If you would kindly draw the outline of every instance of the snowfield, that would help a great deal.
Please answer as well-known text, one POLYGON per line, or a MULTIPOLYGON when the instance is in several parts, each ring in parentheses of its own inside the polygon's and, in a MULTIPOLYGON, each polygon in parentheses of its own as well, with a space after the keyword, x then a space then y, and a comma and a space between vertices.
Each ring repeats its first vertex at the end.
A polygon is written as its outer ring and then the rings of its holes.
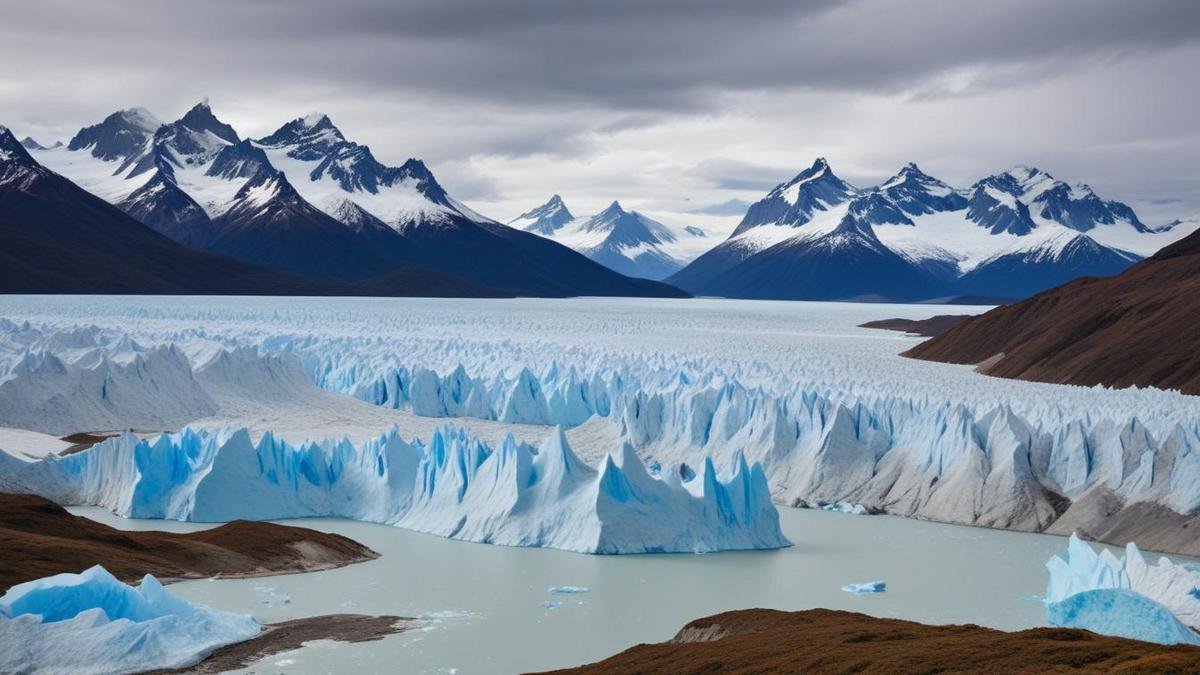
POLYGON ((361 445, 396 423, 405 437, 429 439, 449 419, 493 450, 511 433, 519 444, 542 445, 560 425, 571 448, 590 466, 632 453, 654 473, 696 472, 711 458, 718 474, 734 475, 740 460, 761 464, 770 493, 777 503, 814 505, 842 502, 899 515, 1012 529, 1061 531, 1089 526, 1089 516, 1149 504, 1166 514, 1189 515, 1200 509, 1200 399, 1160 390, 1110 390, 1004 380, 978 375, 968 368, 898 358, 916 338, 855 327, 870 319, 981 311, 975 308, 726 301, 643 301, 604 299, 485 301, 399 299, 133 298, 7 298, 0 300, 0 393, 0 425, 58 434, 87 430, 246 427, 252 440, 267 433, 300 446, 305 439, 346 438, 361 445))

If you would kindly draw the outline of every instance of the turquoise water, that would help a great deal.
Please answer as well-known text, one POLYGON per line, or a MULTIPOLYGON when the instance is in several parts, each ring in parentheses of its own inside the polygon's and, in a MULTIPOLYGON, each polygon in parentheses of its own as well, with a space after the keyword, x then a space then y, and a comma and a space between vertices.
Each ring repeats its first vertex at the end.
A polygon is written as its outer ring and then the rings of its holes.
MULTIPOLYGON (((383 554, 378 560, 325 572, 254 579, 182 582, 171 586, 173 592, 224 610, 247 612, 264 621, 341 612, 384 613, 425 617, 419 629, 375 642, 356 644, 317 643, 256 665, 255 672, 407 672, 505 673, 554 668, 595 661, 637 643, 667 640, 690 619, 730 609, 764 607, 793 610, 826 607, 936 623, 975 623, 1009 630, 1044 625, 1044 609, 1038 598, 1046 584, 1045 560, 1066 548, 1062 537, 946 525, 886 516, 858 516, 781 507, 782 526, 795 547, 775 552, 741 552, 701 555, 592 556, 549 550, 504 547, 459 542, 374 524, 318 519, 291 522, 352 537, 383 554), (855 596, 839 590, 844 583, 887 580, 886 593, 855 596), (589 593, 551 596, 552 586, 584 586, 589 593), (564 604, 547 609, 542 603, 557 600, 564 604)), ((205 527, 186 523, 123 520, 97 508, 71 510, 122 528, 191 530, 205 527)))

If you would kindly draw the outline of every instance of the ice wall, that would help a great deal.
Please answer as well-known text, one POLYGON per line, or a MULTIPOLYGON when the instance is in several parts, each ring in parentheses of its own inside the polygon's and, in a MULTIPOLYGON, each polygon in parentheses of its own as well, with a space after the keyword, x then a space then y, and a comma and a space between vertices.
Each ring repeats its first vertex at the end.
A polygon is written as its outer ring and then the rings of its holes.
MULTIPOLYGON (((760 337, 712 345, 709 338, 667 346, 652 335, 622 335, 621 349, 590 344, 587 324, 554 330, 540 323, 530 336, 511 325, 484 336, 469 334, 490 322, 449 315, 412 329, 376 315, 337 334, 308 314, 290 319, 279 310, 269 317, 251 312, 206 316, 206 329, 181 324, 173 313, 141 320, 136 338, 121 330, 73 325, 54 327, 0 322, 0 424, 32 427, 66 416, 64 431, 141 425, 143 420, 168 422, 155 428, 178 428, 205 411, 187 411, 172 401, 208 401, 231 388, 253 397, 281 397, 309 383, 375 404, 430 417, 471 417, 517 423, 558 425, 607 424, 642 457, 663 463, 698 466, 711 456, 720 470, 733 471, 737 452, 762 465, 773 497, 779 504, 853 502, 871 510, 951 522, 1027 530, 1046 530, 1072 503, 1093 495, 1115 505, 1152 504, 1183 516, 1200 512, 1200 406, 1196 398, 1155 391, 1113 391, 997 380, 931 364, 909 364, 893 355, 864 374, 870 354, 859 340, 817 341, 811 355, 760 337), (124 364, 138 377, 98 377, 90 372, 124 364), (948 377, 899 379, 890 369, 912 369, 948 377), (79 385, 63 389, 56 373, 64 368, 79 385), (182 353, 190 367, 155 366, 182 353), (54 360, 55 368, 27 368, 18 364, 54 360)), ((580 454, 595 458, 612 448, 583 447, 580 454)))
POLYGON ((291 445, 268 433, 255 444, 245 430, 213 433, 188 429, 147 442, 129 433, 76 454, 29 462, 0 453, 0 470, 19 488, 64 504, 101 505, 123 516, 213 522, 333 516, 386 524, 457 539, 514 546, 548 547, 588 553, 711 552, 724 550, 780 548, 791 545, 782 534, 763 470, 739 457, 732 472, 722 478, 709 461, 687 482, 675 468, 662 480, 651 476, 629 444, 593 469, 574 455, 560 429, 536 449, 508 437, 494 450, 460 429, 441 428, 425 443, 404 441, 394 429, 358 447, 346 440, 291 445))

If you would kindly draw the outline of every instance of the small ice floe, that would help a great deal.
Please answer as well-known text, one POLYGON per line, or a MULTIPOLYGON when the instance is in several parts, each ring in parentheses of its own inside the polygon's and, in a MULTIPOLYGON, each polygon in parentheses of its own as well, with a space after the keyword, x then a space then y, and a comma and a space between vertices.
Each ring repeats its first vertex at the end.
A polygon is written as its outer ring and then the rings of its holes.
POLYGON ((541 603, 542 607, 549 609, 554 609, 562 606, 565 604, 564 601, 558 600, 547 600, 541 603))
POLYGON ((829 503, 819 503, 819 508, 825 511, 836 512, 855 515, 872 515, 872 511, 861 504, 849 502, 833 502, 829 503))
POLYGON ((856 594, 877 593, 886 591, 886 582, 882 580, 877 580, 872 582, 860 583, 852 583, 842 586, 843 591, 856 594))
POLYGON ((290 604, 291 600, 290 596, 280 590, 275 586, 258 586, 254 588, 256 592, 264 596, 261 603, 269 607, 290 604))
POLYGON ((548 593, 553 594, 575 594, 588 593, 590 588, 578 586, 555 586, 548 589, 548 593))

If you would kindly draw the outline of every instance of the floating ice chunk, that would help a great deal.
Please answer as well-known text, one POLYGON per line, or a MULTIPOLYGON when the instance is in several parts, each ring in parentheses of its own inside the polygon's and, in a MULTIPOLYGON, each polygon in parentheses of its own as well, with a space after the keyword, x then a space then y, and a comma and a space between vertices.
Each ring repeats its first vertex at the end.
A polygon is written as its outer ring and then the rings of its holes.
POLYGON ((1162 644, 1200 644, 1200 636, 1186 626, 1165 606, 1143 595, 1124 588, 1098 588, 1074 594, 1061 601, 1049 603, 1047 607, 1047 618, 1049 623, 1056 626, 1085 629, 1100 634, 1134 639, 1162 644))
POLYGON ((78 574, 61 574, 13 586, 0 600, 0 664, 0 672, 115 673, 166 668, 178 668, 192 665, 220 646, 250 639, 259 633, 262 627, 250 616, 213 610, 191 603, 167 592, 153 576, 146 575, 137 589, 122 583, 98 565, 78 574))
POLYGON ((882 580, 877 580, 872 582, 860 583, 852 583, 842 586, 842 590, 849 593, 859 594, 884 592, 886 589, 886 582, 882 580))
POLYGON ((855 515, 870 515, 872 512, 866 507, 860 504, 848 502, 834 502, 821 504, 819 508, 825 511, 836 512, 855 515))
MULTIPOLYGON (((1050 611, 1054 604, 1064 602, 1079 594, 1094 590, 1117 589, 1132 591, 1163 607, 1185 626, 1193 630, 1200 629, 1200 597, 1194 592, 1200 585, 1200 572, 1186 565, 1174 563, 1162 556, 1155 565, 1148 564, 1135 544, 1128 543, 1124 557, 1118 558, 1107 549, 1097 552, 1073 534, 1069 540, 1066 560, 1054 555, 1047 563, 1049 580, 1045 598, 1051 616, 1068 616, 1072 614, 1065 609, 1060 612, 1050 611)), ((1086 607, 1086 616, 1093 616, 1098 609, 1107 606, 1126 606, 1132 604, 1129 599, 1093 600, 1086 607)), ((1102 626, 1103 622, 1092 620, 1093 625, 1102 626)), ((1117 620, 1111 625, 1120 625, 1117 620)))
POLYGON ((123 516, 209 522, 317 517, 340 517, 388 524, 451 538, 513 546, 547 547, 590 553, 706 552, 787 547, 761 465, 750 466, 739 454, 730 475, 721 477, 708 459, 701 476, 687 485, 652 477, 628 443, 594 469, 576 457, 559 428, 536 450, 508 436, 495 450, 458 428, 437 429, 425 445, 403 441, 395 427, 358 447, 347 440, 290 445, 268 432, 255 444, 246 430, 213 432, 189 429, 148 442, 128 433, 72 455, 30 462, 0 453, 0 474, 20 491, 38 494, 60 503, 104 506, 123 516))
POLYGON ((547 609, 554 609, 563 606, 566 602, 559 600, 547 600, 543 602, 542 601, 541 606, 547 609))
POLYGON ((555 586, 549 588, 548 591, 551 594, 575 594, 588 593, 590 588, 578 586, 555 586))

